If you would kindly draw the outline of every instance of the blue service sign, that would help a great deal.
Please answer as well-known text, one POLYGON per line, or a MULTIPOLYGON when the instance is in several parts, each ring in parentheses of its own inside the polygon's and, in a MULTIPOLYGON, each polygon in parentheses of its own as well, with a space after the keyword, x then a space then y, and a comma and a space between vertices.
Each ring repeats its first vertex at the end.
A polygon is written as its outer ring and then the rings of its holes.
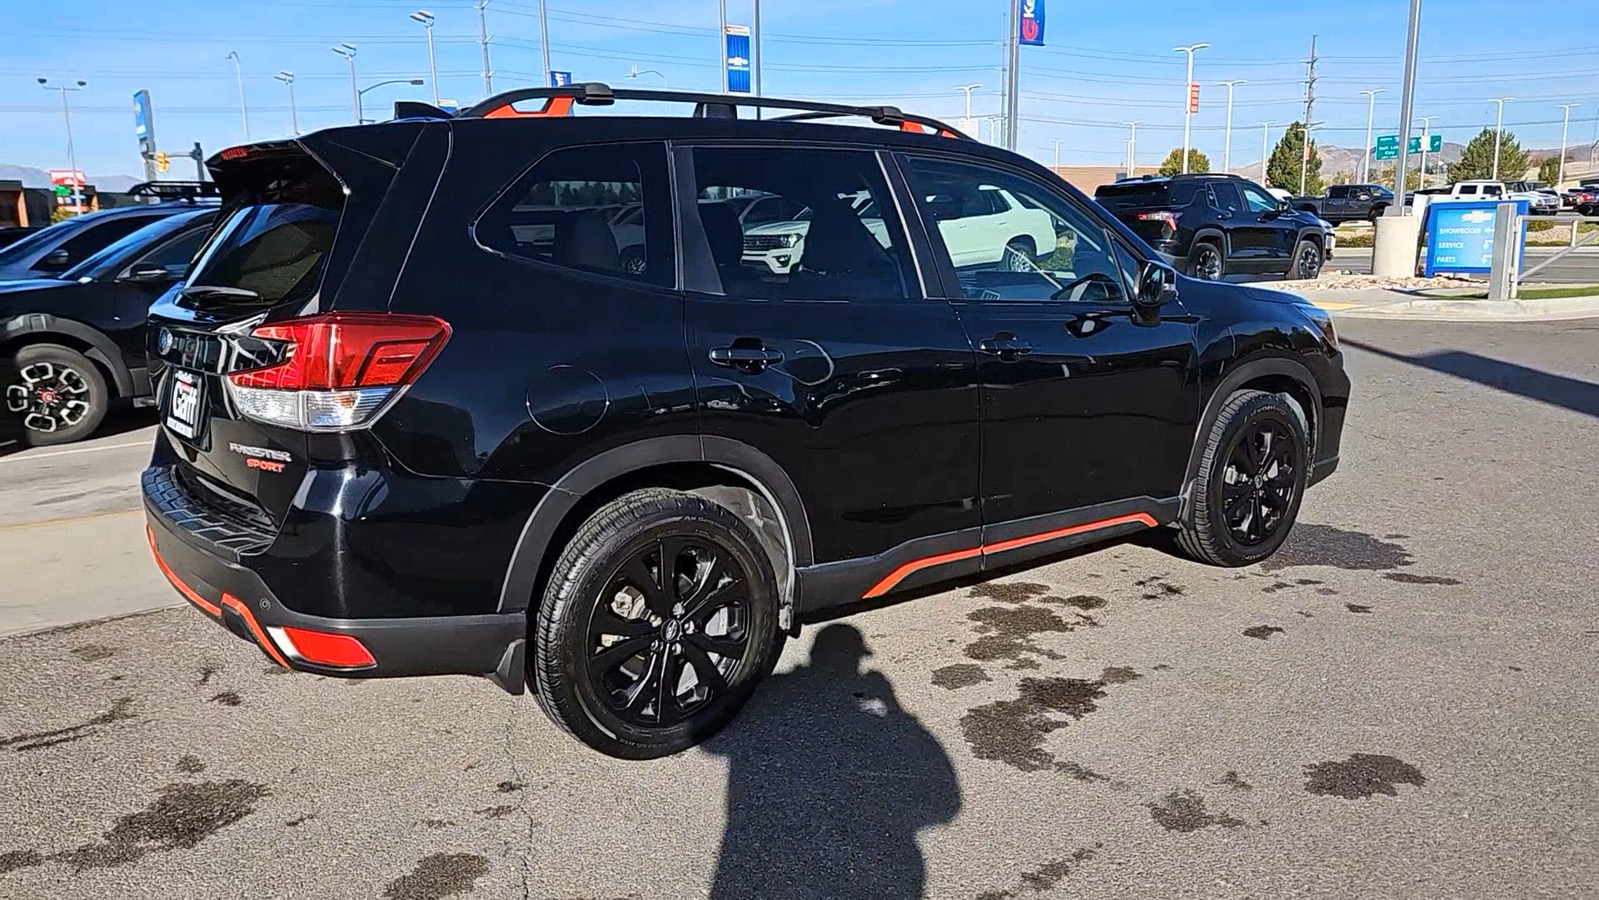
POLYGON ((1045 6, 1045 0, 1023 0, 1018 32, 1019 42, 1024 45, 1037 46, 1044 46, 1045 6))
POLYGON ((748 93, 752 92, 751 63, 751 33, 748 26, 736 25, 728 25, 725 34, 725 58, 724 62, 729 92, 748 93))
MULTIPOLYGON (((1440 273, 1473 274, 1486 274, 1491 271, 1494 249, 1494 237, 1499 201, 1441 201, 1427 205, 1427 246, 1424 273, 1428 278, 1440 273)), ((1514 201, 1519 215, 1525 216, 1528 212, 1528 201, 1514 201)), ((1526 230, 1524 222, 1518 237, 1524 249, 1526 230)))
POLYGON ((572 73, 569 71, 559 71, 551 70, 549 73, 549 86, 554 87, 567 86, 572 83, 572 73))

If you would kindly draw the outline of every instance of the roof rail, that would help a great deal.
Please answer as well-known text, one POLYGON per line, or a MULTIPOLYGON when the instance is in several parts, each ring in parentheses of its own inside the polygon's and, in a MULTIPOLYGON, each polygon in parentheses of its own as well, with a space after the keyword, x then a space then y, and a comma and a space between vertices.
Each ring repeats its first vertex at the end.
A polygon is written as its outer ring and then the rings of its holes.
POLYGON ((843 117, 867 118, 877 124, 896 127, 903 131, 920 132, 931 131, 947 137, 971 139, 956 128, 933 118, 906 113, 894 106, 856 106, 787 99, 726 94, 649 90, 613 89, 604 83, 590 82, 550 88, 522 88, 496 94, 459 113, 458 118, 541 117, 570 115, 574 104, 589 106, 613 105, 617 100, 695 103, 694 118, 738 118, 738 108, 798 110, 798 114, 779 117, 773 121, 798 121, 843 117), (540 99, 545 101, 541 110, 524 112, 514 109, 515 103, 540 99))

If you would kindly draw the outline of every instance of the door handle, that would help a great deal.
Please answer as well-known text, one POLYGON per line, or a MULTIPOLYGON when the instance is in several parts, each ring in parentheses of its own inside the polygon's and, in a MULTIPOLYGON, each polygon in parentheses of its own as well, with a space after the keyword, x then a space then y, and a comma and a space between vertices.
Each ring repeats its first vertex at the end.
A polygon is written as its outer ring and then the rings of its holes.
POLYGON ((1007 334, 999 334, 992 338, 982 340, 979 344, 979 350, 985 353, 996 355, 1003 361, 1009 361, 1014 360, 1032 351, 1034 347, 1031 343, 1017 339, 1007 334))
POLYGON ((1232 213, 1228 211, 1219 211, 1216 218, 1224 220, 1232 218, 1232 213))
POLYGON ((759 373, 769 365, 780 363, 784 360, 784 354, 780 351, 757 346, 735 346, 715 347, 709 351, 709 358, 712 363, 750 373, 759 373))

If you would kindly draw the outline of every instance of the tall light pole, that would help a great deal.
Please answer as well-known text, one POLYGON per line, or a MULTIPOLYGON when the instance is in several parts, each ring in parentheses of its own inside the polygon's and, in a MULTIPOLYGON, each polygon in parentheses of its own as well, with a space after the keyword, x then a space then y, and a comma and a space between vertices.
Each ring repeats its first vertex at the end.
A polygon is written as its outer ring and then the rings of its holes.
POLYGON ((1496 103, 1497 109, 1495 131, 1494 154, 1491 179, 1497 181, 1499 177, 1499 160, 1503 130, 1502 129, 1503 107, 1506 102, 1514 101, 1513 97, 1494 98, 1490 102, 1496 103))
POLYGON ((631 67, 625 77, 635 79, 645 75, 653 74, 661 79, 663 90, 668 86, 666 75, 658 70, 652 69, 638 70, 636 65, 631 67))
POLYGON ((1130 121, 1126 123, 1130 129, 1130 135, 1128 140, 1127 175, 1130 178, 1136 174, 1136 131, 1137 127, 1140 123, 1136 121, 1130 121))
POLYGON ((1191 99, 1193 88, 1193 73, 1194 55, 1196 51, 1211 46, 1204 42, 1182 47, 1173 48, 1174 52, 1181 52, 1187 54, 1187 75, 1185 83, 1184 98, 1185 109, 1184 134, 1182 157, 1182 173, 1186 175, 1189 171, 1191 120, 1193 105, 1191 99))
POLYGON ((1230 160, 1233 101, 1234 88, 1238 85, 1248 83, 1243 80, 1232 80, 1217 83, 1221 86, 1227 87, 1228 93, 1225 133, 1224 158, 1223 173, 1231 174, 1230 160))
POLYGON ((540 0, 539 7, 540 38, 544 73, 543 77, 548 87, 551 77, 551 65, 547 21, 547 5, 546 0, 540 0))
POLYGON ((64 119, 66 128, 68 153, 74 188, 74 207, 78 210, 77 214, 81 216, 83 207, 82 186, 75 158, 75 149, 71 127, 69 106, 67 96, 68 92, 81 91, 88 83, 84 80, 78 80, 72 85, 50 85, 47 78, 40 77, 36 79, 44 89, 58 91, 62 99, 64 119))
POLYGON ((1427 165, 1427 155, 1429 151, 1430 135, 1430 122, 1438 116, 1428 116, 1424 117, 1417 117, 1422 123, 1422 131, 1420 144, 1421 148, 1421 162, 1418 181, 1418 189, 1426 187, 1427 165))
POLYGON ((983 87, 978 83, 958 85, 955 89, 964 93, 965 97, 965 112, 964 119, 970 121, 972 113, 972 91, 983 87))
POLYGON ((240 57, 236 51, 231 51, 225 58, 232 59, 235 65, 237 85, 245 140, 249 141, 249 128, 244 89, 242 78, 242 67, 240 57))
POLYGON ((431 81, 432 85, 433 101, 435 108, 439 103, 439 97, 433 37, 434 14, 427 10, 419 10, 409 15, 410 19, 423 25, 426 33, 431 81))
POLYGON ((1361 181, 1365 183, 1370 183, 1370 166, 1373 140, 1374 112, 1375 96, 1386 91, 1382 89, 1364 89, 1358 92, 1368 96, 1368 124, 1365 150, 1363 158, 1361 181))
POLYGON ((345 58, 348 63, 352 104, 352 112, 357 125, 362 124, 362 115, 360 98, 361 94, 357 87, 356 74, 354 59, 357 53, 357 49, 355 45, 348 43, 341 43, 332 48, 333 52, 345 58))
MULTIPOLYGON (((358 108, 364 94, 376 88, 393 84, 407 84, 415 86, 419 86, 423 84, 425 80, 418 78, 412 79, 390 79, 378 82, 358 90, 357 95, 358 108)), ((357 124, 365 124, 364 111, 358 109, 362 116, 357 124)))
POLYGON ((477 0, 476 7, 478 14, 480 37, 482 73, 485 97, 493 95, 492 78, 489 50, 489 37, 486 22, 486 11, 489 0, 477 0))
POLYGON ((1554 186, 1558 187, 1565 179, 1565 167, 1570 115, 1571 110, 1580 104, 1561 104, 1564 113, 1561 146, 1559 159, 1557 180, 1554 186))
POLYGON ((1060 146, 1062 141, 1057 139, 1053 141, 1054 149, 1054 167, 1057 171, 1060 166, 1060 146))
POLYGON ((1393 205, 1388 210, 1389 215, 1402 216, 1405 211, 1406 179, 1408 163, 1408 142, 1413 120, 1414 89, 1420 28, 1421 0, 1411 0, 1407 30, 1407 41, 1402 88, 1399 142, 1395 180, 1393 205))
POLYGON ((291 130, 294 135, 300 135, 297 122, 297 113, 293 88, 294 74, 287 70, 276 73, 275 78, 287 86, 291 117, 291 130))
POLYGON ((727 17, 726 0, 719 0, 720 24, 720 29, 718 33, 718 67, 721 73, 722 85, 722 94, 730 93, 730 86, 728 78, 726 43, 727 17))
POLYGON ((1260 180, 1261 185, 1270 186, 1268 175, 1269 151, 1269 136, 1270 128, 1273 123, 1268 121, 1262 123, 1263 132, 1262 141, 1262 170, 1260 180))

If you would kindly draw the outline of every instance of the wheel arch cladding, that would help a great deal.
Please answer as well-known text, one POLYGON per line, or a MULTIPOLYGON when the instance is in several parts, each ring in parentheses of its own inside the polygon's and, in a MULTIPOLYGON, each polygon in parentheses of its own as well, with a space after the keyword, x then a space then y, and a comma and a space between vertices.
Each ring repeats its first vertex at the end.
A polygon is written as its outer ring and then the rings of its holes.
POLYGON ((1285 356, 1248 360, 1234 367, 1223 376, 1207 400, 1196 431, 1182 490, 1185 511, 1204 451, 1204 439, 1229 397, 1241 390, 1255 390, 1286 395, 1304 414, 1311 459, 1314 465, 1318 434, 1323 412, 1321 394, 1309 369, 1296 360, 1285 356))
POLYGON ((0 327, 0 345, 13 352, 27 346, 38 344, 53 344, 69 348, 86 356, 97 366, 119 399, 129 397, 134 393, 133 377, 114 342, 87 325, 47 314, 25 314, 7 320, 0 327))
POLYGON ((1222 252, 1224 259, 1230 255, 1228 238, 1226 232, 1213 227, 1199 229, 1195 233, 1190 250, 1190 255, 1200 243, 1208 243, 1214 245, 1222 252))
POLYGON ((722 438, 687 435, 639 441, 595 455, 560 478, 533 510, 514 551, 502 587, 499 612, 517 612, 535 608, 549 574, 567 541, 593 512, 616 497, 646 487, 666 487, 700 495, 733 511, 751 525, 774 561, 786 625, 792 629, 798 618, 793 615, 794 571, 813 562, 810 530, 800 496, 786 473, 769 456, 743 443, 722 438))

